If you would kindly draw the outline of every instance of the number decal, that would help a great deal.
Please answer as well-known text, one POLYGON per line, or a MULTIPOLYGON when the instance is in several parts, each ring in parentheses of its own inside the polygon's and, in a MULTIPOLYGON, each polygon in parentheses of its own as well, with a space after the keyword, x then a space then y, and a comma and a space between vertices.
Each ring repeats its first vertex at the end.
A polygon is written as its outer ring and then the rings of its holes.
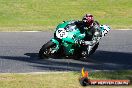
POLYGON ((68 34, 68 32, 65 32, 67 31, 63 28, 59 28, 56 32, 56 36, 61 39, 64 38, 66 38, 68 34))
POLYGON ((108 32, 109 31, 105 30, 103 32, 103 36, 105 36, 108 32))
POLYGON ((101 25, 102 29, 103 28, 102 32, 102 36, 105 36, 110 30, 109 26, 105 25, 101 25))

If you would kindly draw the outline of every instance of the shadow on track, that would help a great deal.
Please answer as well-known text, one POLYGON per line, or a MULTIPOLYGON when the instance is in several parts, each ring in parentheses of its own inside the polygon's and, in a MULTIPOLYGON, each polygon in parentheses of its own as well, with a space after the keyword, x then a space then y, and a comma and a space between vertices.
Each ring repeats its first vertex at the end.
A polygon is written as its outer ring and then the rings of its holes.
POLYGON ((51 71, 80 71, 81 68, 84 67, 89 70, 130 70, 128 69, 132 70, 132 53, 115 52, 103 51, 96 51, 96 53, 94 54, 86 60, 81 61, 72 59, 51 59, 39 60, 38 58, 38 54, 36 53, 28 53, 24 54, 25 56, 26 57, 21 57, 5 56, 0 56, 0 59, 6 59, 19 61, 31 63, 34 63, 29 65, 38 68, 36 69, 51 71))

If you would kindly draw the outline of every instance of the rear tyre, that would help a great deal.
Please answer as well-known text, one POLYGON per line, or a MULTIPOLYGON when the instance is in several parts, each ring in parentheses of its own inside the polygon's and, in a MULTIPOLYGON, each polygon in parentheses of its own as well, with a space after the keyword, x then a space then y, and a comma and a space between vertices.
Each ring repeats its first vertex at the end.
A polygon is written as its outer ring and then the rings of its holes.
POLYGON ((90 52, 88 56, 92 55, 96 50, 98 48, 99 42, 93 47, 93 48, 90 52))
POLYGON ((39 58, 42 59, 48 59, 48 58, 51 54, 51 49, 56 46, 56 44, 50 41, 48 42, 42 46, 42 47, 39 52, 39 58))
POLYGON ((95 52, 98 47, 99 43, 97 43, 92 49, 88 55, 88 52, 86 51, 83 52, 85 53, 84 55, 82 50, 81 54, 82 53, 81 57, 82 56, 80 59, 81 60, 85 60, 91 55, 95 52))

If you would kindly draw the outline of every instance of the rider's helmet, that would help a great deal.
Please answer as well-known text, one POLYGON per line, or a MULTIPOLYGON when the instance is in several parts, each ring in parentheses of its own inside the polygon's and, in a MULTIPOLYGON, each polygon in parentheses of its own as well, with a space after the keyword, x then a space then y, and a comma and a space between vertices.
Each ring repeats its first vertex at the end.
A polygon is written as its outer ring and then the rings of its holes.
POLYGON ((93 15, 89 14, 86 14, 83 18, 82 20, 84 24, 88 26, 88 27, 91 26, 94 21, 94 19, 93 15))

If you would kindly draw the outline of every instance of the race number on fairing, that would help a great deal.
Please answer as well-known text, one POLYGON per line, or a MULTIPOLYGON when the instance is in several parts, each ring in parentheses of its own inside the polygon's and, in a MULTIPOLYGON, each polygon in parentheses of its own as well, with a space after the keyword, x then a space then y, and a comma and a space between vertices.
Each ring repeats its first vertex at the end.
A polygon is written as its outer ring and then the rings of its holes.
POLYGON ((56 32, 56 36, 61 39, 64 38, 66 38, 68 34, 68 32, 65 32, 67 31, 63 28, 59 28, 56 32))
POLYGON ((106 35, 110 30, 110 27, 106 25, 102 25, 100 26, 102 29, 102 37, 106 35))

